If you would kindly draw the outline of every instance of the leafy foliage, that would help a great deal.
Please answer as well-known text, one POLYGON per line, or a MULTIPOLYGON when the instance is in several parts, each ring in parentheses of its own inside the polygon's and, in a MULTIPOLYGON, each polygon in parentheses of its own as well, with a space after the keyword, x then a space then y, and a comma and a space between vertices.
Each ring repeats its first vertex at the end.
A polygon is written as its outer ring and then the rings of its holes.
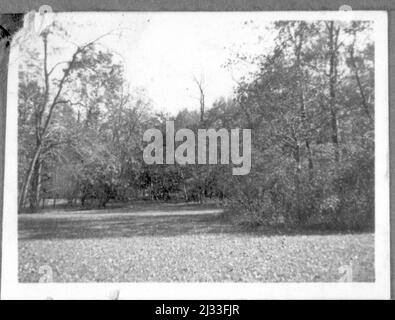
POLYGON ((24 48, 26 59, 21 62, 19 92, 19 190, 29 190, 29 199, 23 202, 22 211, 29 200, 31 210, 38 211, 38 201, 61 198, 87 206, 104 206, 112 200, 125 202, 135 199, 196 201, 202 203, 208 198, 219 200, 236 220, 249 225, 330 226, 334 228, 372 228, 374 222, 374 43, 370 40, 371 28, 369 22, 303 21, 287 21, 272 24, 271 31, 277 36, 272 51, 253 56, 239 52, 235 60, 229 61, 228 68, 240 63, 253 65, 255 71, 242 77, 235 88, 233 96, 220 98, 211 106, 205 106, 203 82, 195 79, 200 91, 200 112, 184 110, 172 117, 151 111, 149 99, 141 88, 131 88, 125 80, 123 65, 114 55, 93 42, 77 48, 70 61, 59 65, 63 68, 63 78, 55 63, 52 69, 48 68, 46 57, 57 51, 51 45, 51 39, 59 34, 60 26, 51 26, 40 38, 45 47, 36 50, 24 48), (165 133, 165 120, 174 120, 176 128, 188 128, 196 132, 200 128, 247 128, 252 130, 252 169, 248 176, 232 176, 230 168, 224 165, 146 165, 142 158, 144 130, 155 127, 165 133), (44 72, 44 80, 36 74, 44 72))

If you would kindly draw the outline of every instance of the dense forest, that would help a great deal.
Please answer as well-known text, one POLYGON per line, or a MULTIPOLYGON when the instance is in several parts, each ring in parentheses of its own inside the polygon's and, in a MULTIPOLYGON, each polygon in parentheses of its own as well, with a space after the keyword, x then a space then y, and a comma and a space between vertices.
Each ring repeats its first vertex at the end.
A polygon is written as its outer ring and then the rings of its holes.
POLYGON ((200 107, 196 110, 185 109, 174 115, 158 112, 154 109, 144 88, 135 88, 126 81, 124 64, 115 54, 100 45, 100 39, 74 47, 69 59, 53 63, 53 58, 60 50, 57 45, 61 39, 67 38, 67 33, 57 22, 50 25, 36 38, 37 46, 20 45, 21 58, 19 70, 18 178, 19 190, 19 211, 36 212, 65 198, 70 206, 103 207, 112 203, 127 203, 138 200, 155 201, 216 201, 225 208, 225 216, 250 225, 329 226, 334 228, 361 229, 374 227, 374 43, 371 39, 372 27, 370 22, 304 21, 287 21, 270 24, 270 31, 276 35, 272 50, 256 55, 241 52, 230 59, 224 68, 246 63, 252 66, 253 71, 238 79, 231 96, 218 98, 211 106, 206 103, 204 77, 194 77, 200 107), (200 128, 252 129, 252 172, 244 176, 232 175, 232 165, 186 165, 170 164, 146 165, 142 155, 146 143, 142 138, 146 129, 157 128, 165 134, 166 120, 174 120, 175 129, 188 128, 195 132, 200 128))

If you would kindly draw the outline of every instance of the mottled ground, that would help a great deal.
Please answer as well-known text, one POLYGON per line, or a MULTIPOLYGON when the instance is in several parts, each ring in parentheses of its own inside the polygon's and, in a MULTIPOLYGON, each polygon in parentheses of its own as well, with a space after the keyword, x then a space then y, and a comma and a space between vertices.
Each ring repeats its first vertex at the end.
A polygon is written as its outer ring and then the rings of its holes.
POLYGON ((158 205, 138 205, 120 209, 80 211, 61 211, 38 214, 24 214, 19 216, 19 278, 21 282, 37 282, 44 273, 51 276, 51 272, 44 270, 49 266, 52 270, 52 277, 54 282, 85 282, 94 281, 117 282, 152 281, 240 281, 253 282, 257 281, 272 282, 284 281, 301 282, 309 281, 330 282, 337 281, 343 277, 338 268, 345 266, 350 266, 353 281, 374 281, 374 235, 369 233, 361 234, 313 234, 303 235, 296 232, 283 234, 265 231, 248 232, 221 219, 219 210, 209 205, 205 206, 178 204, 162 204, 158 205))

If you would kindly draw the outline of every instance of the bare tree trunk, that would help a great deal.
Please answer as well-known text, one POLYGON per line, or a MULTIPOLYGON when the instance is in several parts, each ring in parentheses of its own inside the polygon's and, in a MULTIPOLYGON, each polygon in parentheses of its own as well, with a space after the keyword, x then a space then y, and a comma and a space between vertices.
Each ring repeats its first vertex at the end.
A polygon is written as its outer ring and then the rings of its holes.
POLYGON ((310 147, 310 143, 306 127, 306 112, 305 107, 304 96, 302 79, 300 76, 300 84, 299 82, 300 88, 300 92, 299 96, 300 106, 301 118, 303 126, 303 134, 305 137, 305 144, 307 152, 308 163, 308 167, 309 169, 313 169, 313 163, 312 152, 310 147))
POLYGON ((331 137, 332 142, 335 149, 334 153, 335 155, 335 161, 338 162, 340 157, 339 152, 338 126, 337 120, 336 101, 336 95, 337 73, 337 64, 338 60, 337 55, 338 47, 338 43, 339 28, 335 28, 333 21, 330 21, 327 25, 329 36, 328 42, 329 56, 329 102, 331 121, 332 136, 331 137))
POLYGON ((297 140, 296 144, 294 156, 297 166, 295 177, 295 187, 297 203, 296 206, 296 215, 298 223, 302 223, 303 221, 303 214, 302 209, 300 205, 302 203, 301 184, 301 165, 300 148, 299 143, 297 140))
POLYGON ((187 203, 188 200, 188 195, 186 187, 185 182, 183 182, 183 188, 184 198, 187 203))
POLYGON ((186 187, 185 178, 185 177, 182 171, 182 168, 180 168, 180 175, 181 179, 183 182, 183 189, 184 197, 185 201, 188 201, 188 195, 186 187))
POLYGON ((360 78, 354 55, 354 46, 353 44, 350 50, 350 59, 352 67, 357 84, 360 94, 364 110, 370 121, 372 125, 374 121, 372 116, 370 113, 368 104, 364 92, 360 78))
POLYGON ((303 126, 303 134, 305 137, 305 144, 307 152, 308 164, 308 168, 312 170, 314 166, 313 162, 312 153, 310 146, 310 140, 308 136, 307 130, 306 119, 306 114, 304 98, 302 79, 300 79, 300 96, 299 98, 300 102, 300 106, 301 118, 303 126))
MULTIPOLYGON (((194 78, 194 82, 195 82, 198 88, 199 92, 200 114, 200 126, 205 127, 204 117, 205 107, 205 87, 204 78, 201 74, 200 79, 194 78)), ((206 169, 202 170, 200 170, 199 166, 195 166, 197 174, 199 187, 198 194, 198 200, 201 205, 204 201, 205 195, 205 181, 206 169)), ((207 172, 208 170, 208 164, 204 166, 207 167, 207 172)))
POLYGON ((41 192, 42 174, 42 162, 40 159, 37 163, 37 178, 35 194, 35 200, 37 204, 38 206, 41 198, 41 192))
POLYGON ((34 168, 33 173, 31 184, 31 190, 32 188, 30 203, 30 208, 34 211, 35 211, 39 208, 40 200, 41 179, 42 163, 43 162, 39 159, 38 159, 34 168))
POLYGON ((310 146, 309 141, 310 140, 306 139, 305 144, 306 144, 306 148, 308 153, 308 167, 309 169, 313 169, 314 167, 313 159, 312 156, 312 152, 310 146))
POLYGON ((194 81, 198 87, 199 93, 200 112, 200 122, 203 123, 204 121, 205 103, 204 81, 204 80, 203 76, 201 76, 200 79, 194 78, 194 81))
POLYGON ((59 98, 63 90, 63 86, 73 67, 78 54, 82 52, 88 45, 81 48, 79 46, 74 53, 68 67, 64 71, 63 75, 58 85, 58 88, 54 97, 51 103, 49 103, 49 73, 47 66, 47 34, 43 34, 44 54, 44 77, 45 81, 44 100, 42 106, 38 112, 38 117, 37 122, 38 126, 36 130, 37 140, 37 145, 32 159, 30 163, 28 172, 24 180, 19 197, 18 206, 19 210, 21 210, 25 204, 26 198, 33 174, 33 172, 39 158, 43 144, 43 139, 46 133, 50 123, 54 109, 59 102, 59 98), (48 113, 44 121, 44 114, 46 109, 48 109, 48 113))
MULTIPOLYGON (((302 122, 303 128, 303 133, 306 149, 307 150, 308 166, 309 169, 313 169, 313 162, 312 155, 309 138, 307 133, 306 116, 306 110, 304 94, 305 94, 304 86, 303 72, 301 64, 301 58, 303 45, 306 31, 306 26, 303 22, 298 25, 294 36, 291 35, 292 31, 288 28, 293 44, 294 48, 294 52, 296 59, 295 65, 296 69, 298 86, 298 95, 299 101, 300 117, 302 122)), ((300 154, 298 155, 299 161, 298 165, 300 166, 300 154)), ((300 153, 300 149, 296 152, 300 153)))
POLYGON ((19 210, 20 210, 24 207, 29 186, 31 182, 32 175, 41 151, 41 144, 35 152, 33 158, 30 163, 28 171, 23 183, 19 197, 18 206, 19 210))

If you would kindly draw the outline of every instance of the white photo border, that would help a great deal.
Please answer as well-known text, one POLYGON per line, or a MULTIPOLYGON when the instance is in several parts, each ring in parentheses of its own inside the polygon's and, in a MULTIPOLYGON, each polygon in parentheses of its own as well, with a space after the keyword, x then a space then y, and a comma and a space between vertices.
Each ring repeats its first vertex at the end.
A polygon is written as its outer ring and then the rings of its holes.
MULTIPOLYGON (((5 156, 2 257, 1 290, 1 299, 108 299, 119 290, 119 299, 167 299, 285 299, 390 299, 390 220, 389 197, 389 157, 388 48, 388 13, 384 11, 303 11, 253 12, 157 12, 149 14, 237 14, 244 15, 250 19, 255 18, 270 20, 366 20, 374 21, 375 56, 375 240, 375 282, 327 283, 268 283, 264 282, 254 283, 155 283, 151 282, 125 283, 18 283, 18 276, 17 165, 18 134, 17 119, 18 73, 16 61, 17 50, 11 49, 8 80, 5 156)), ((144 14, 147 12, 134 12, 133 14, 144 14)), ((114 15, 123 13, 114 11, 114 15)))

